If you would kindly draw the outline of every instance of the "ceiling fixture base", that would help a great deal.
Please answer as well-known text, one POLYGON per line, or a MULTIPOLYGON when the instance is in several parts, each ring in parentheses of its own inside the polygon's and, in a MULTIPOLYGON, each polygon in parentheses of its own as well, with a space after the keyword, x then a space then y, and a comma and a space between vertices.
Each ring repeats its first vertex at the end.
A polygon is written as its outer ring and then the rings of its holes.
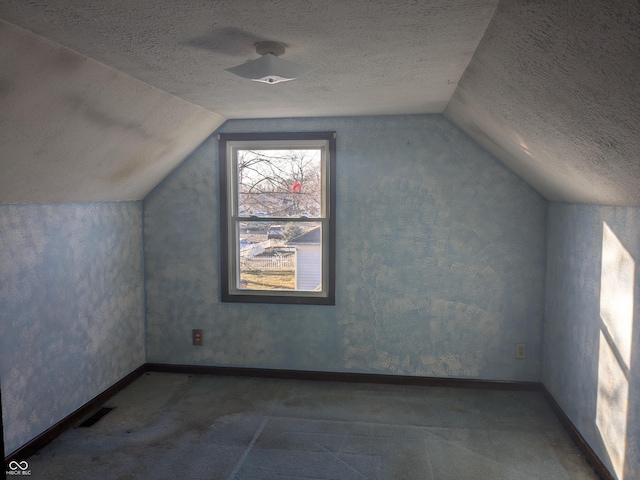
POLYGON ((278 57, 286 52, 286 45, 280 42, 268 41, 263 41, 255 44, 256 51, 261 57, 227 69, 225 70, 241 77, 255 81, 270 84, 275 84, 288 81, 293 80, 311 70, 309 67, 303 66, 278 57))
POLYGON ((286 49, 286 45, 280 42, 270 41, 262 41, 255 44, 255 48, 256 52, 260 55, 264 55, 269 53, 276 56, 279 56, 285 53, 286 49))

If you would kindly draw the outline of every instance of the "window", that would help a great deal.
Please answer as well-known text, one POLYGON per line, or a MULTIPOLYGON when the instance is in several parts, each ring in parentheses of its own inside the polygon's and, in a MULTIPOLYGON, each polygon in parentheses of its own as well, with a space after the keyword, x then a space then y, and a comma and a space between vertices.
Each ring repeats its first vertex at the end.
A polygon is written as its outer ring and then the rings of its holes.
POLYGON ((285 303, 335 305, 335 133, 331 132, 295 133, 219 134, 221 209, 221 294, 223 302, 285 303))

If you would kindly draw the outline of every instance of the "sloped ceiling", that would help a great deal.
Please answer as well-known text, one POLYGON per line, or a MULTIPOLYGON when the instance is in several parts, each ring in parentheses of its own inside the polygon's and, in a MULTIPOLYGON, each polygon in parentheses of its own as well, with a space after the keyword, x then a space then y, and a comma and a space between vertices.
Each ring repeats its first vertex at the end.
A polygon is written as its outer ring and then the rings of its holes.
POLYGON ((498 0, 484 0, 400 2, 375 0, 329 0, 302 2, 295 0, 225 0, 196 2, 191 0, 3 0, 0 4, 1 31, 0 54, 0 128, 2 141, 0 202, 63 202, 141 198, 226 118, 349 115, 443 112, 490 20, 498 0), (260 40, 282 41, 289 46, 284 58, 313 67, 313 72, 295 81, 276 85, 266 85, 241 79, 223 70, 257 57, 253 44, 260 40))
POLYGON ((120 72, 0 20, 0 146, 0 203, 46 203, 133 200, 142 198, 224 120, 221 116, 134 79, 120 72))
POLYGON ((526 0, 501 1, 495 15, 444 114, 528 182, 549 200, 616 205, 640 205, 640 2, 615 0, 590 1, 574 0, 531 2, 526 0))
POLYGON ((411 1, 375 0, 330 0, 301 2, 293 0, 226 0, 198 2, 187 0, 2 0, 0 6, 0 120, 0 203, 140 199, 226 118, 242 118, 419 113, 443 113, 550 200, 640 206, 639 84, 640 8, 635 0, 532 1, 518 0, 411 1), (294 81, 270 86, 240 79, 223 70, 257 57, 252 44, 261 40, 282 41, 289 46, 283 58, 313 67, 313 72, 294 81))

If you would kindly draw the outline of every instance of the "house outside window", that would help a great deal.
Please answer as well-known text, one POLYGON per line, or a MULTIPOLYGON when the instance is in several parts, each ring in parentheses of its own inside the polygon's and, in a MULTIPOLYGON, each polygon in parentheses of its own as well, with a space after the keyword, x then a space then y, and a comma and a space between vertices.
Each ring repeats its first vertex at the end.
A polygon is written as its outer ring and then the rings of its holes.
POLYGON ((221 209, 221 299, 226 302, 288 303, 335 305, 335 135, 332 131, 295 133, 219 134, 221 209))

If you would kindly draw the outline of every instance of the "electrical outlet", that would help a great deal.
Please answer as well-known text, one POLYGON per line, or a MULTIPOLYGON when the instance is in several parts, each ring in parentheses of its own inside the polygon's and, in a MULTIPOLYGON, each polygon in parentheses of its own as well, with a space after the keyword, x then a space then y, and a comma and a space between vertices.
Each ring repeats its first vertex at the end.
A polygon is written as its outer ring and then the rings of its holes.
POLYGON ((192 332, 192 344, 195 346, 202 346, 203 344, 203 330, 201 329, 193 329, 192 332))
POLYGON ((515 355, 516 359, 525 359, 526 357, 526 344, 522 343, 517 343, 516 346, 515 355))

